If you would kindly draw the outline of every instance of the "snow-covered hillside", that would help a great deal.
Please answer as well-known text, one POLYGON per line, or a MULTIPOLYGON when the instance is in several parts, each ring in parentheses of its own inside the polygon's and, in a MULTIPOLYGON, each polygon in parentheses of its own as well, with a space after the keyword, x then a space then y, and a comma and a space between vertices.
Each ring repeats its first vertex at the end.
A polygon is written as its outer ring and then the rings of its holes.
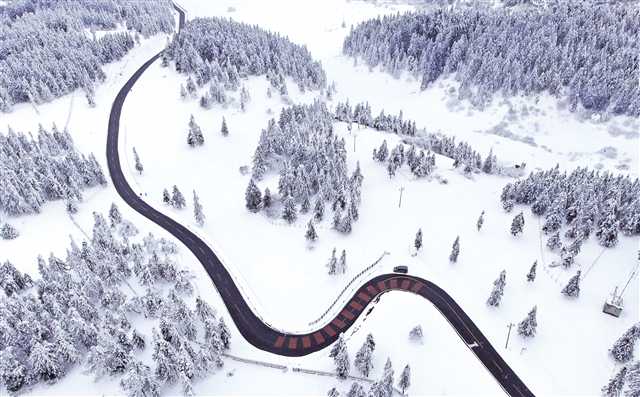
MULTIPOLYGON (((616 248, 604 249, 593 236, 583 246, 572 269, 548 266, 560 256, 547 248, 538 217, 532 215, 529 207, 517 206, 508 214, 503 210, 499 195, 512 178, 481 173, 467 176, 453 166, 453 159, 435 155, 436 168, 429 177, 417 179, 404 165, 391 179, 385 166, 371 157, 385 139, 391 150, 403 137, 352 124, 333 122, 334 133, 345 139, 348 175, 359 165, 364 176, 359 218, 348 235, 334 231, 329 203, 324 220, 315 224, 318 240, 310 245, 304 236, 312 211, 289 224, 277 209, 255 213, 246 210, 245 193, 250 180, 252 161, 262 130, 290 104, 308 104, 325 95, 318 90, 300 91, 296 82, 287 77, 288 99, 278 95, 264 75, 240 80, 251 97, 242 112, 240 90, 226 92, 230 103, 203 108, 197 98, 180 98, 185 76, 157 61, 144 73, 126 99, 120 124, 120 159, 130 185, 146 202, 189 228, 215 249, 257 315, 273 327, 294 333, 317 329, 323 312, 330 319, 364 280, 406 264, 410 273, 432 281, 451 294, 535 395, 594 395, 620 367, 607 352, 615 340, 638 320, 638 278, 627 287, 620 319, 602 313, 602 305, 616 286, 622 288, 637 265, 638 237, 620 236, 616 248), (536 305, 538 326, 535 339, 518 336, 517 325, 536 305), (334 248, 346 251, 347 267, 344 275, 328 275, 326 265, 334 248), (506 270, 506 286, 499 308, 485 304, 501 271, 506 270), (578 269, 583 273, 580 296, 571 300, 559 292, 578 269), (179 210, 162 202, 164 188, 170 192, 175 184, 186 198, 187 207, 179 210), (186 142, 191 115, 202 130, 205 145, 191 148, 186 142), (193 217, 193 191, 197 192, 206 217, 203 227, 193 217), (515 237, 509 233, 514 215, 524 212, 524 232, 515 237), (459 235, 460 253, 455 264, 449 260, 453 242, 459 235), (380 258, 380 262, 341 293, 354 276, 380 258), (420 228, 423 234, 423 248, 416 253, 413 239, 420 228), (536 281, 528 282, 526 276, 535 260, 538 264, 536 281), (145 170, 135 171, 134 147, 145 170), (483 210, 485 214, 481 231, 475 223, 483 210), (508 324, 515 324, 506 349, 508 324), (223 117, 228 127, 228 137, 221 133, 223 117)), ((483 111, 451 98, 450 91, 458 88, 457 81, 441 80, 422 92, 417 81, 404 73, 398 79, 342 55, 342 44, 350 26, 379 15, 413 10, 413 5, 385 2, 329 0, 320 2, 227 0, 211 2, 182 0, 188 18, 220 16, 272 30, 305 47, 323 66, 328 83, 334 82, 337 90, 328 106, 341 102, 369 102, 375 116, 382 110, 415 121, 419 129, 446 134, 467 142, 485 156, 491 150, 506 167, 525 162, 528 170, 547 170, 558 164, 564 172, 584 165, 638 178, 638 120, 626 117, 587 121, 559 106, 557 99, 545 94, 532 98, 497 99, 483 111)), ((370 332, 376 341, 371 380, 380 378, 388 356, 393 363, 397 378, 406 363, 412 366, 412 395, 499 395, 503 391, 439 312, 426 301, 408 293, 395 292, 385 295, 346 335, 351 360, 370 332), (422 344, 409 340, 409 330, 420 324, 425 334, 422 344)), ((352 382, 294 372, 292 367, 334 371, 328 349, 300 358, 285 358, 261 351, 246 342, 231 321, 203 266, 182 246, 176 259, 195 274, 196 292, 220 312, 232 331, 231 355, 288 366, 287 372, 226 359, 224 369, 193 384, 195 394, 238 395, 324 395, 334 386, 345 396, 352 382)), ((103 166, 109 108, 118 90, 139 66, 168 43, 166 34, 144 40, 120 61, 104 66, 107 80, 96 88, 96 108, 89 108, 80 90, 36 107, 22 103, 0 118, 16 130, 36 132, 38 123, 67 127, 80 151, 94 152, 103 166)), ((80 242, 91 230, 93 211, 106 212, 113 201, 143 232, 174 238, 126 206, 110 186, 88 190, 73 220, 66 214, 63 202, 47 203, 40 215, 11 219, 22 234, 17 240, 0 241, 0 260, 10 259, 21 271, 37 274, 36 256, 51 252, 64 258, 70 235, 80 242)), ((103 378, 96 382, 78 368, 57 384, 37 387, 32 393, 57 395, 122 394, 117 379, 103 378)), ((257 184, 262 191, 278 192, 278 174, 271 170, 257 184)), ((180 393, 179 385, 163 390, 171 395, 180 393)))

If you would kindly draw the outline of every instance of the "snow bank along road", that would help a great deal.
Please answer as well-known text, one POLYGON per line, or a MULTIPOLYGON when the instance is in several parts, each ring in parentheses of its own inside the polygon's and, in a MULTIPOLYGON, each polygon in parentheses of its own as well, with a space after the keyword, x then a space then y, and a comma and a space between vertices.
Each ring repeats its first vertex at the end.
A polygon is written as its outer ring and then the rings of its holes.
MULTIPOLYGON (((119 124, 122 107, 129 91, 141 75, 162 53, 158 53, 141 66, 124 85, 117 95, 112 105, 108 126, 107 153, 108 168, 115 188, 124 201, 136 211, 166 230, 187 246, 202 264, 221 296, 232 319, 245 339, 257 348, 284 356, 302 356, 321 350, 334 342, 340 334, 350 328, 370 303, 389 291, 396 290, 414 293, 430 301, 448 321, 465 343, 510 396, 533 396, 533 394, 502 358, 463 310, 446 292, 431 282, 411 275, 387 274, 377 276, 366 282, 359 288, 337 316, 321 328, 308 334, 290 334, 273 329, 258 318, 244 299, 230 274, 210 247, 202 240, 184 226, 156 210, 140 198, 128 184, 121 168, 118 149, 119 124)), ((185 18, 183 9, 174 7, 180 15, 179 28, 183 26, 185 18)))

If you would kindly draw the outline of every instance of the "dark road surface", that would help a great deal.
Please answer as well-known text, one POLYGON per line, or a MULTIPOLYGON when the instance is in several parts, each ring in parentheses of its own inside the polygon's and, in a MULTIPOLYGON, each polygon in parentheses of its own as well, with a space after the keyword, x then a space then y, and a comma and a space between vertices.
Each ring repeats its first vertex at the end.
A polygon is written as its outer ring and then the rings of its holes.
MULTIPOLYGON (((141 74, 160 56, 160 52, 150 59, 135 72, 118 93, 112 105, 108 127, 107 152, 108 169, 115 188, 124 201, 137 212, 163 228, 183 243, 199 260, 217 289, 233 321, 245 339, 259 349, 285 356, 302 356, 321 350, 332 344, 342 332, 346 332, 365 311, 368 305, 382 294, 393 290, 409 292, 420 296, 432 303, 447 320, 463 341, 510 396, 533 396, 533 394, 502 358, 463 310, 446 292, 431 282, 411 275, 385 274, 373 278, 360 287, 336 317, 319 329, 306 334, 290 334, 273 329, 256 316, 243 297, 230 274, 210 247, 187 228, 151 207, 136 194, 128 184, 121 168, 118 145, 120 114, 127 95, 141 74)), ((184 11, 175 6, 180 15, 179 29, 183 26, 185 18, 184 11)))

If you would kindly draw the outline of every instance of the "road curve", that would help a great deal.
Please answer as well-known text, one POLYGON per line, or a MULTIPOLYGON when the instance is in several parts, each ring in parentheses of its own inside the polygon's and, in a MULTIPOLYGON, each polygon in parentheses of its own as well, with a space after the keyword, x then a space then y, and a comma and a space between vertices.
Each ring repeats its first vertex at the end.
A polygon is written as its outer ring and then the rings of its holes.
MULTIPOLYGON (((353 295, 337 316, 315 331, 304 334, 285 333, 270 327, 259 318, 248 305, 231 276, 214 251, 201 239, 184 226, 153 208, 134 192, 127 182, 121 167, 118 148, 119 126, 122 107, 129 91, 142 74, 162 53, 158 53, 146 62, 134 73, 117 94, 110 111, 106 152, 109 172, 115 189, 125 202, 140 214, 166 230, 183 243, 199 260, 217 289, 233 321, 245 339, 259 349, 283 356, 302 356, 321 350, 332 344, 342 332, 346 332, 364 312, 370 303, 389 291, 404 291, 418 295, 430 301, 447 320, 463 341, 493 376, 509 396, 533 396, 533 394, 497 352, 478 328, 451 296, 432 282, 412 275, 386 274, 377 276, 365 282, 353 295)), ((185 17, 183 10, 174 6, 180 15, 179 28, 184 25, 185 17)))

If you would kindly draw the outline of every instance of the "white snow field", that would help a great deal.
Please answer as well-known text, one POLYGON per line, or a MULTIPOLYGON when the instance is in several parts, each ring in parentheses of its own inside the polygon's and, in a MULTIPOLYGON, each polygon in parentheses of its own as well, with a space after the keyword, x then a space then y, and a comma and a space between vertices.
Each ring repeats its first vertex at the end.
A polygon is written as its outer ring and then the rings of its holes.
MULTIPOLYGON (((619 320, 601 313, 602 303, 615 286, 622 286, 636 263, 638 240, 621 236, 617 248, 604 250, 591 238, 583 247, 572 270, 545 267, 558 257, 540 243, 538 220, 525 207, 525 232, 515 239, 508 233, 512 218, 521 208, 505 214, 498 198, 508 178, 480 175, 469 180, 451 168, 451 160, 438 156, 436 173, 449 181, 445 186, 434 179, 417 180, 404 168, 391 180, 384 167, 370 159, 372 150, 385 139, 393 148, 399 137, 363 128, 349 134, 344 123, 335 123, 337 133, 346 136, 350 171, 359 160, 364 177, 360 218, 350 235, 341 235, 330 228, 330 216, 317 228, 319 239, 311 250, 304 239, 308 214, 291 226, 279 218, 247 212, 243 196, 250 176, 240 174, 239 167, 250 164, 262 128, 286 105, 276 96, 266 98, 267 82, 262 76, 244 82, 252 97, 246 113, 240 111, 237 101, 225 108, 202 109, 195 99, 181 101, 178 92, 186 77, 156 62, 140 79, 126 101, 121 120, 121 158, 130 183, 150 203, 201 235, 220 255, 261 317, 273 326, 290 331, 305 331, 328 307, 351 277, 386 252, 390 252, 370 274, 388 272, 397 264, 408 264, 410 272, 435 282, 452 295, 536 395, 595 395, 617 368, 606 352, 616 338, 638 319, 638 279, 627 288, 623 313, 619 320), (537 337, 525 341, 513 329, 508 349, 504 349, 508 323, 522 320, 534 304, 539 307, 537 337), (325 265, 334 247, 347 250, 347 275, 327 276, 325 265), (507 284, 500 308, 488 308, 485 302, 500 271, 506 268, 507 284), (162 190, 177 185, 189 202, 184 210, 173 210, 161 203, 162 190), (586 273, 579 299, 566 299, 559 291, 579 267, 586 273), (186 145, 187 123, 192 113, 205 134, 205 146, 193 150, 186 145), (193 221, 192 190, 198 191, 207 219, 202 229, 193 221), (414 258, 411 248, 418 227, 424 232, 424 249, 414 258), (461 247, 458 263, 450 264, 448 258, 454 238, 459 234, 461 247), (132 150, 135 145, 145 168, 143 176, 134 172, 132 150), (536 282, 527 284, 525 276, 534 260, 539 262, 536 282), (486 211, 484 228, 477 233, 475 223, 482 209, 486 211), (221 117, 225 115, 231 135, 220 136, 221 117), (399 189, 404 187, 402 206, 398 209, 399 189)), ((557 107, 557 100, 542 96, 534 111, 506 125, 506 129, 518 137, 532 136, 537 147, 486 132, 507 118, 508 106, 497 103, 484 111, 472 110, 465 104, 452 104, 444 89, 451 81, 421 92, 418 83, 406 77, 398 79, 355 63, 341 55, 342 40, 351 25, 379 14, 407 11, 410 6, 356 1, 181 1, 189 16, 226 16, 283 33, 294 42, 307 45, 313 57, 322 61, 329 81, 336 81, 338 92, 334 100, 369 101, 375 116, 383 107, 388 114, 403 110, 405 118, 415 119, 419 128, 455 135, 486 155, 491 147, 502 162, 526 162, 529 170, 551 168, 557 163, 566 170, 585 165, 613 170, 626 163, 626 173, 638 176, 638 122, 621 118, 600 122, 585 120, 557 107), (597 153, 607 145, 616 149, 615 158, 597 153)), ((351 359, 370 331, 376 340, 373 380, 379 376, 389 355, 397 376, 407 362, 412 366, 411 395, 501 395, 500 387, 442 317, 426 300, 402 292, 384 295, 371 314, 348 332, 351 359), (408 342, 409 329, 421 323, 425 334, 424 345, 408 342)), ((0 115, 2 128, 8 124, 15 130, 36 131, 37 124, 67 126, 81 152, 94 152, 103 166, 108 115, 115 94, 137 67, 166 44, 166 35, 145 40, 120 62, 105 66, 108 81, 96 88, 97 108, 89 108, 80 92, 60 98, 35 110, 29 105, 17 105, 12 113, 0 115)), ((197 394, 238 395, 324 395, 334 385, 345 394, 352 382, 263 368, 227 360, 224 370, 193 386, 197 394)), ((12 220, 22 235, 15 241, 0 241, 0 260, 9 259, 21 269, 35 275, 37 254, 64 254, 70 234, 80 241, 83 233, 71 222, 61 203, 52 203, 39 215, 12 220)), ((244 341, 228 317, 220 299, 204 270, 186 248, 181 247, 181 262, 195 273, 199 293, 225 316, 233 334, 231 355, 327 371, 334 367, 326 350, 302 358, 283 358, 257 350, 244 341)), ((106 211, 113 200, 142 233, 170 236, 123 204, 112 187, 88 191, 76 219, 89 233, 93 211, 106 211)), ((32 390, 36 395, 122 394, 117 382, 107 379, 97 382, 77 369, 59 383, 32 390)), ((311 102, 318 92, 299 93, 294 83, 288 85, 292 102, 311 102)), ((258 186, 276 191, 277 175, 269 174, 258 186)), ((517 108, 534 104, 531 99, 511 100, 517 108)))

